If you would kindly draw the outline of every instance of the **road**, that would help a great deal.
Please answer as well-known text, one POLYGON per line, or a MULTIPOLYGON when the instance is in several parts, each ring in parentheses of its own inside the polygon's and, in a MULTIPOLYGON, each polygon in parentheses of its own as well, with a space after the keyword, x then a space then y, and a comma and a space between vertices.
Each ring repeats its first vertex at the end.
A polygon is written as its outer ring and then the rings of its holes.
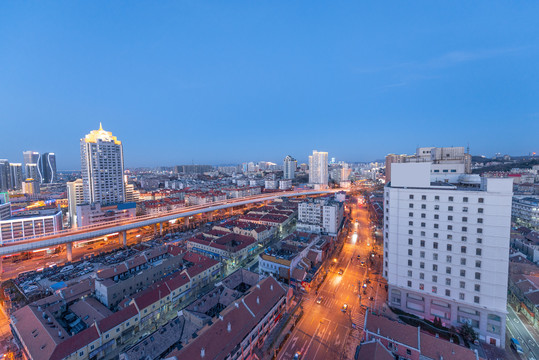
POLYGON ((367 210, 354 205, 352 209, 353 224, 351 234, 345 241, 341 252, 336 259, 327 259, 332 264, 329 268, 327 277, 316 294, 313 290, 302 299, 303 316, 278 355, 279 360, 292 359, 296 353, 300 351, 302 359, 338 359, 345 358, 347 344, 353 329, 353 324, 358 328, 363 328, 365 307, 379 307, 385 302, 386 296, 384 284, 380 282, 381 276, 374 273, 381 265, 381 261, 376 255, 373 259, 373 263, 367 260, 371 254, 372 248, 370 229, 367 210), (370 277, 370 282, 365 289, 365 294, 358 289, 370 277), (348 304, 348 309, 342 312, 343 304, 348 304), (343 269, 343 275, 339 274, 339 269, 343 269), (361 261, 365 261, 365 266, 361 266, 361 261), (355 225, 356 218, 360 223, 355 225), (357 235, 352 234, 357 230, 357 235), (319 296, 321 301, 317 303, 319 296))
MULTIPOLYGON (((521 356, 521 358, 526 359, 539 359, 539 344, 536 336, 529 331, 512 307, 507 305, 508 313, 506 321, 506 325, 508 333, 510 338, 512 337, 518 339, 522 347, 524 352, 521 356)), ((509 347, 511 343, 507 342, 506 350, 515 353, 515 351, 509 347)))

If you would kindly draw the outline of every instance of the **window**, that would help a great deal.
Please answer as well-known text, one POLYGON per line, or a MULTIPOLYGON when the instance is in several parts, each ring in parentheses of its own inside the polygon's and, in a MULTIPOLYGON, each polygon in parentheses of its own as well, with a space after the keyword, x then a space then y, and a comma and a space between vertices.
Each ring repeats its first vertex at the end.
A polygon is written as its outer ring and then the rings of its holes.
POLYGON ((412 260, 408 260, 408 266, 412 266, 412 260))
POLYGON ((446 272, 447 274, 451 274, 451 267, 446 267, 446 272))
POLYGON ((452 239, 452 235, 450 234, 448 234, 447 237, 448 240, 451 240, 452 239))
POLYGON ((446 296, 450 296, 450 291, 451 290, 447 289, 446 288, 445 293, 446 296))
POLYGON ((432 293, 437 293, 437 287, 436 286, 432 286, 432 293))
POLYGON ((410 194, 409 197, 409 199, 414 199, 414 195, 410 194))
POLYGON ((409 230, 408 233, 409 235, 413 235, 413 230, 409 230))
POLYGON ((411 281, 407 281, 407 285, 408 287, 412 287, 412 282, 411 281))
POLYGON ((474 296, 474 303, 480 303, 480 299, 479 296, 474 296))
POLYGON ((412 277, 412 271, 410 270, 408 270, 408 277, 412 277))
POLYGON ((463 207, 462 211, 466 213, 467 211, 468 213, 468 207, 463 207))
POLYGON ((461 241, 466 242, 467 241, 467 237, 466 236, 462 236, 461 239, 461 241))
POLYGON ((408 240, 408 244, 411 245, 413 245, 413 239, 409 238, 408 240))
POLYGON ((448 225, 447 228, 447 230, 452 230, 453 228, 453 226, 452 225, 448 225))
POLYGON ((411 256, 412 256, 413 253, 412 249, 408 249, 408 255, 411 256))
POLYGON ((462 227, 461 231, 462 229, 462 232, 467 232, 467 227, 462 227))
POLYGON ((419 287, 420 290, 424 290, 424 285, 425 284, 421 283, 420 282, 419 287))
POLYGON ((438 269, 438 268, 437 264, 433 264, 432 267, 433 271, 437 271, 438 269))
POLYGON ((478 228, 477 231, 478 234, 480 234, 484 231, 483 230, 482 228, 478 228))
POLYGON ((453 216, 449 215, 448 217, 448 221, 452 221, 453 220, 453 216))
POLYGON ((468 197, 463 197, 463 202, 467 203, 468 201, 468 197))
POLYGON ((420 234, 421 236, 425 236, 426 235, 425 231, 421 231, 420 234))
POLYGON ((480 285, 479 284, 475 284, 474 286, 474 290, 477 292, 480 292, 480 285))
POLYGON ((434 219, 439 219, 439 215, 437 214, 435 214, 434 217, 434 219))
POLYGON ((461 246, 461 253, 464 253, 465 255, 466 251, 466 246, 461 246))
POLYGON ((477 268, 481 268, 481 262, 480 260, 476 260, 475 263, 475 267, 477 268))
POLYGON ((426 214, 424 213, 422 213, 421 216, 421 218, 426 218, 426 214))
POLYGON ((453 206, 448 206, 448 211, 453 211, 453 206))
POLYGON ((409 208, 413 208, 414 207, 412 203, 410 203, 409 206, 409 208))
POLYGON ((466 258, 461 258, 460 261, 461 265, 466 265, 466 258))
POLYGON ((438 254, 437 253, 433 253, 433 260, 437 261, 438 259, 438 254))
POLYGON ((448 199, 450 202, 454 201, 454 197, 453 196, 449 196, 448 199))
POLYGON ((462 217, 462 222, 467 222, 468 218, 467 220, 467 217, 462 217))
POLYGON ((460 284, 460 288, 465 289, 465 282, 464 281, 460 281, 459 286, 460 284))
POLYGON ((426 227, 426 223, 422 222, 421 225, 421 227, 426 227))
POLYGON ((435 205, 434 208, 435 210, 439 210, 439 205, 435 205))
POLYGON ((440 237, 439 236, 439 234, 437 233, 433 233, 433 237, 436 238, 440 237))
POLYGON ((478 213, 481 213, 482 214, 484 210, 482 209, 484 208, 478 208, 478 213))
POLYGON ((459 293, 459 299, 461 300, 465 300, 465 294, 463 293, 459 293))
POLYGON ((481 274, 478 272, 475 273, 475 278, 476 280, 480 280, 481 278, 481 274))
POLYGON ((413 226, 413 221, 409 221, 409 226, 413 226))
POLYGON ((420 262, 420 268, 423 269, 424 269, 425 266, 424 262, 420 262))
POLYGON ((410 349, 406 349, 406 353, 407 355, 411 355, 411 350, 410 349))
POLYGON ((441 198, 439 196, 435 196, 435 200, 437 201, 441 198))
POLYGON ((446 257, 446 261, 447 263, 451 263, 452 261, 452 257, 451 255, 447 255, 446 257))
POLYGON ((422 200, 426 200, 427 199, 426 195, 422 195, 422 200))
POLYGON ((444 279, 447 280, 445 282, 447 286, 450 286, 451 284, 451 279, 449 278, 444 279))
POLYGON ((421 207, 421 209, 426 209, 426 205, 424 204, 422 204, 421 207))
POLYGON ((447 251, 452 251, 452 245, 451 244, 447 244, 446 248, 447 246, 447 251))
POLYGON ((478 244, 482 244, 482 238, 478 238, 476 239, 478 244))
POLYGON ((480 248, 476 248, 476 254, 477 256, 481 256, 482 254, 482 249, 480 248))
POLYGON ((425 247, 425 240, 420 240, 420 245, 421 247, 425 247))
POLYGON ((434 228, 437 229, 439 228, 439 224, 434 224, 434 228))
POLYGON ((432 275, 432 282, 437 282, 437 275, 432 275))
POLYGON ((421 277, 419 278, 423 280, 424 278, 424 273, 421 272, 419 277, 421 277))
POLYGON ((425 258, 425 253, 426 252, 422 251, 420 253, 420 258, 425 258))
POLYGON ((433 242, 433 249, 438 249, 438 243, 437 242, 433 242))
POLYGON ((484 203, 484 198, 479 198, 478 201, 480 203, 484 203))
POLYGON ((465 277, 466 275, 466 271, 463 269, 460 270, 460 275, 461 277, 465 277))
POLYGON ((478 218, 477 221, 479 223, 483 223, 483 219, 482 218, 478 218))
POLYGON ((409 217, 413 217, 413 212, 409 212, 409 217))

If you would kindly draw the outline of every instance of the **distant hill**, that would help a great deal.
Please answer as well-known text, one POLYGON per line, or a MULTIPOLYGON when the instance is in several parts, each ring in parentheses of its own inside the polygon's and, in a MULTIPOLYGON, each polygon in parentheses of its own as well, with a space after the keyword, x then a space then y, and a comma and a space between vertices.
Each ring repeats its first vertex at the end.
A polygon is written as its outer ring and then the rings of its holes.
MULTIPOLYGON (((521 168, 528 169, 535 165, 539 165, 539 159, 528 159, 530 158, 522 160, 514 160, 510 162, 502 163, 494 165, 488 166, 473 170, 472 173, 479 174, 487 172, 496 171, 508 171, 514 168, 521 168)), ((473 157, 472 158, 472 162, 474 162, 473 157)), ((494 160, 488 160, 489 162, 494 160)))

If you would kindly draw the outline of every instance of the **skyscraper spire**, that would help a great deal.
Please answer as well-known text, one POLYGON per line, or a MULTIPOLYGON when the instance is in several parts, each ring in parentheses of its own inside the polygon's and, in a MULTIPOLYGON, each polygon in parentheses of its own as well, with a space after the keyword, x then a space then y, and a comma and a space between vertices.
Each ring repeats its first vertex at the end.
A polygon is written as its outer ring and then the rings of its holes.
POLYGON ((100 125, 99 130, 102 131, 103 131, 102 124, 100 121, 100 125))

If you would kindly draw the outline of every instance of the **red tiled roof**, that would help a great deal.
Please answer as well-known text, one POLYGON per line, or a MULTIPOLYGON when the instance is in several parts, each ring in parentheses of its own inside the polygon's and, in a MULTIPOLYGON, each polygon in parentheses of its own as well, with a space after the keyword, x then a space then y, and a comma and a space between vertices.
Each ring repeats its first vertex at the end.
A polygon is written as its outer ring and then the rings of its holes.
POLYGON ((98 339, 99 335, 95 326, 92 326, 70 337, 58 345, 54 350, 52 354, 49 359, 52 360, 59 360, 63 359, 76 352, 80 349, 86 347, 86 345, 98 339))
POLYGON ((138 312, 135 306, 132 304, 118 311, 104 319, 98 322, 98 327, 101 332, 102 333, 106 332, 110 330, 128 320, 138 315, 138 312))

